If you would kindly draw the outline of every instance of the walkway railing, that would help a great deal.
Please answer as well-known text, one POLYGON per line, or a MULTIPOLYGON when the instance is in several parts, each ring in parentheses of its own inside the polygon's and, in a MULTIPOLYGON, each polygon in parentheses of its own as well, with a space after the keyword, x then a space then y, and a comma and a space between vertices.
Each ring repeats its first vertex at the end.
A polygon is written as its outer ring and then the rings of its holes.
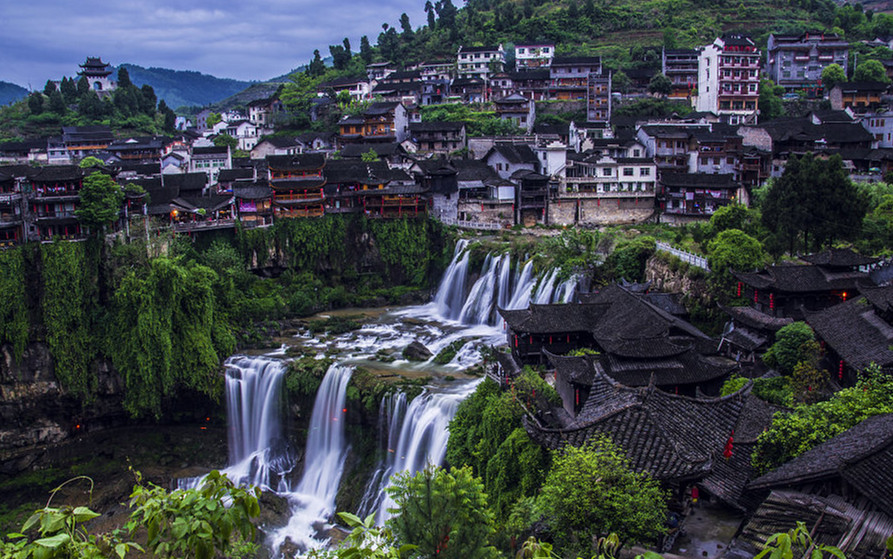
POLYGON ((709 272, 710 270, 707 259, 702 256, 679 249, 675 248, 669 244, 664 242, 658 241, 655 249, 672 254, 684 262, 709 272))
POLYGON ((437 219, 446 225, 453 225, 465 229, 492 230, 496 230, 503 229, 501 225, 497 223, 465 221, 461 220, 443 217, 438 217, 437 219))

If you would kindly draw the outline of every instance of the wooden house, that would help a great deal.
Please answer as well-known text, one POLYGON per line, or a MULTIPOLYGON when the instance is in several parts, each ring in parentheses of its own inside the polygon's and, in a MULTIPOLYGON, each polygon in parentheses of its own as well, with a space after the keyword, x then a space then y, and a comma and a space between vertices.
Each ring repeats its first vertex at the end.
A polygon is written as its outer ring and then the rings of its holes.
POLYGON ((36 240, 51 241, 55 238, 69 240, 82 239, 85 234, 76 216, 76 212, 80 205, 80 192, 85 174, 79 167, 70 165, 50 166, 36 169, 29 177, 32 193, 29 201, 31 216, 36 226, 36 240))
POLYGON ((28 167, 20 166, 0 167, 0 247, 6 247, 18 244, 25 241, 23 194, 21 190, 21 184, 28 171, 28 167))
POLYGON ((267 156, 270 186, 273 190, 273 207, 275 217, 318 217, 324 214, 324 186, 326 182, 323 172, 326 162, 323 154, 303 154, 290 156, 267 156))

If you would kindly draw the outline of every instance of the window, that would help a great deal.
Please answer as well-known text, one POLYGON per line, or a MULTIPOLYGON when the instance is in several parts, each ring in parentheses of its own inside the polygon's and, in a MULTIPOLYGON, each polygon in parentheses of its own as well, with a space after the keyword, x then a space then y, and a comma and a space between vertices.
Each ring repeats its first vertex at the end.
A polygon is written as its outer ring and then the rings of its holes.
POLYGON ((648 167, 642 167, 644 168, 640 168, 640 176, 650 176, 651 173, 650 172, 651 169, 648 167))
POLYGON ((626 177, 630 177, 634 176, 634 169, 630 167, 631 168, 624 168, 623 171, 623 175, 626 177))
POLYGON ((607 177, 612 176, 612 173, 610 168, 603 168, 602 173, 603 176, 607 177))
POLYGON ((633 152, 633 157, 637 157, 636 158, 640 157, 640 149, 634 149, 633 152))

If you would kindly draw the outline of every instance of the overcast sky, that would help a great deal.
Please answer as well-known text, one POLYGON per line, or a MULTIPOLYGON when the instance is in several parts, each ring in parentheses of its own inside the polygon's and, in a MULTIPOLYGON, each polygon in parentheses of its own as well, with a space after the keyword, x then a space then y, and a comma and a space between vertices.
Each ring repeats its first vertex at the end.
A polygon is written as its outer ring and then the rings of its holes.
POLYGON ((424 0, 79 0, 5 0, 0 3, 0 80, 16 83, 25 87, 42 88, 47 79, 74 75, 87 56, 99 56, 114 66, 123 63, 196 71, 217 76, 247 80, 267 80, 308 62, 317 47, 326 58, 329 44, 340 44, 345 36, 350 39, 352 50, 358 51, 361 36, 366 34, 374 45, 383 23, 399 26, 399 15, 406 11, 414 28, 425 22, 424 0))

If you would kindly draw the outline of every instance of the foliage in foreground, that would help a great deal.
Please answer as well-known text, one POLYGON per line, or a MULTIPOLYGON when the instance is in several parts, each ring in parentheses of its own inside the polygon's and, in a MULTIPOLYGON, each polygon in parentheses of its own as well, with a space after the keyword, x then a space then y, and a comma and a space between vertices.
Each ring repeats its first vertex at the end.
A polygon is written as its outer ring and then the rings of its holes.
POLYGON ((893 378, 881 374, 876 370, 869 373, 854 387, 842 390, 833 395, 829 400, 812 404, 801 404, 789 413, 776 413, 770 428, 759 436, 752 462, 758 472, 763 473, 775 468, 852 427, 871 416, 893 412, 893 378))
MULTIPOLYGON (((46 507, 35 512, 23 525, 22 533, 10 534, 6 543, 0 538, 0 556, 15 559, 103 559, 115 557, 123 559, 129 551, 134 550, 161 558, 184 558, 209 559, 230 554, 237 549, 252 554, 257 550, 253 543, 255 527, 251 520, 260 514, 258 502, 259 490, 239 488, 223 474, 213 470, 196 489, 168 491, 153 484, 143 485, 139 473, 130 501, 132 511, 126 535, 120 531, 91 535, 82 525, 100 515, 84 506, 51 507, 52 498, 65 484, 54 490, 46 507), (146 529, 145 547, 131 540, 142 533, 146 529)), ((66 482, 87 480, 92 494, 92 479, 80 477, 66 482)))

